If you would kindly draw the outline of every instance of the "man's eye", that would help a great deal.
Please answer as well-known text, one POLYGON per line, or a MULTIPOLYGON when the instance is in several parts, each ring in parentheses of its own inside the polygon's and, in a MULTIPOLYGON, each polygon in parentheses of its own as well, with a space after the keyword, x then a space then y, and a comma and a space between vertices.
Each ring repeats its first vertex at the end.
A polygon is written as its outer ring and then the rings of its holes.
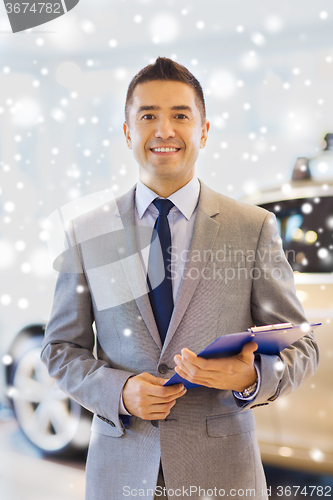
POLYGON ((185 119, 188 117, 186 115, 182 114, 177 114, 176 117, 178 118, 185 119))
POLYGON ((146 114, 141 118, 145 119, 149 119, 148 120, 152 118, 154 116, 151 114, 146 114))

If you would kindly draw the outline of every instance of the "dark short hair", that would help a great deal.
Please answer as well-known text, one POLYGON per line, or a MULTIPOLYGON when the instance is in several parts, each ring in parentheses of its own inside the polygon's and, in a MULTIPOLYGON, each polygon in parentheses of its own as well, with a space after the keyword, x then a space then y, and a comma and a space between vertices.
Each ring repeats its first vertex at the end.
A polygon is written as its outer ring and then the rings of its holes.
POLYGON ((194 89, 196 104, 200 112, 202 123, 204 123, 206 116, 206 112, 204 96, 202 88, 199 82, 189 70, 184 66, 179 64, 171 59, 164 57, 158 57, 154 63, 146 66, 137 73, 130 82, 127 92, 125 106, 125 119, 128 124, 129 122, 129 109, 132 104, 134 91, 137 85, 142 83, 159 80, 179 81, 189 85, 194 89))

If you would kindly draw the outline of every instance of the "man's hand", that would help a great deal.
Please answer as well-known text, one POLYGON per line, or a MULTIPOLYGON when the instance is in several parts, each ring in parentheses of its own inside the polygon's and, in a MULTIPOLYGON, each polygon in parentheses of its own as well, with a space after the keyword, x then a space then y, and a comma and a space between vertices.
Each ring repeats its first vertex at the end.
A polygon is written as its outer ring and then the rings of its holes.
POLYGON ((176 384, 172 386, 162 387, 167 380, 162 378, 155 377, 146 372, 130 378, 129 377, 123 389, 123 402, 128 412, 145 420, 154 420, 165 419, 169 414, 171 409, 176 403, 176 399, 182 396, 186 393, 186 389, 183 384, 176 384))
POLYGON ((259 346, 254 342, 249 342, 243 346, 242 351, 237 355, 225 358, 207 359, 199 357, 187 348, 181 349, 181 355, 174 356, 174 360, 176 364, 175 371, 182 377, 191 382, 212 388, 237 391, 242 392, 246 388, 253 384, 257 379, 256 371, 254 367, 254 352, 259 346))

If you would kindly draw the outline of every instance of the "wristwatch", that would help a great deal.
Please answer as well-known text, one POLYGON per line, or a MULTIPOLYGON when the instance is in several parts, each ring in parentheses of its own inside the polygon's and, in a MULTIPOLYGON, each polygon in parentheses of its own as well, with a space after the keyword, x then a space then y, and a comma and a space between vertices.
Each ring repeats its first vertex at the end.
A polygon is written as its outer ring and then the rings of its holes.
POLYGON ((256 390, 258 382, 258 379, 256 382, 245 389, 241 392, 237 392, 238 395, 242 398, 248 398, 254 394, 256 390))

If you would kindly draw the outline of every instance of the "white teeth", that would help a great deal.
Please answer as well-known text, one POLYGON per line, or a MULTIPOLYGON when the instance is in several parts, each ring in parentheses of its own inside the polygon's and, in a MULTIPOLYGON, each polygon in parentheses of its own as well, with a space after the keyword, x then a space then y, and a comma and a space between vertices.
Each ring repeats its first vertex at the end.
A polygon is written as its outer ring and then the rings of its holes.
POLYGON ((164 152, 176 151, 179 149, 175 148, 154 148, 152 149, 153 151, 164 152))

